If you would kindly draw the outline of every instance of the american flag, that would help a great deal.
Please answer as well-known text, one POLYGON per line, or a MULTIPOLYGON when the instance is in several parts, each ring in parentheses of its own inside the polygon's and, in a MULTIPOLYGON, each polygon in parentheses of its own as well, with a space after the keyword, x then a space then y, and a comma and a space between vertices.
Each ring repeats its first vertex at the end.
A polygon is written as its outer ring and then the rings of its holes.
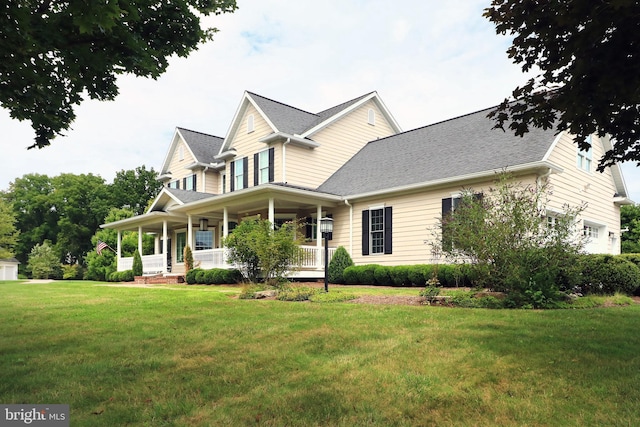
POLYGON ((104 249, 109 247, 106 243, 100 240, 98 240, 96 248, 97 253, 100 255, 104 249))

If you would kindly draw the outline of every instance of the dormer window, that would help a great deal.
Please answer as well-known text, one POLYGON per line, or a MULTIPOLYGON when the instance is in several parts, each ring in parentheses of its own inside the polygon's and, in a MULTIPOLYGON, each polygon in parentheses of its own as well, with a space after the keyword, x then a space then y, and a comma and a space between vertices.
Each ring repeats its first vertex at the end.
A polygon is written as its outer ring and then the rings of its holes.
POLYGON ((368 112, 368 124, 373 125, 375 125, 375 112, 373 109, 369 109, 368 112))
POLYGON ((250 133, 254 131, 254 116, 255 115, 251 114, 247 117, 247 133, 250 133))

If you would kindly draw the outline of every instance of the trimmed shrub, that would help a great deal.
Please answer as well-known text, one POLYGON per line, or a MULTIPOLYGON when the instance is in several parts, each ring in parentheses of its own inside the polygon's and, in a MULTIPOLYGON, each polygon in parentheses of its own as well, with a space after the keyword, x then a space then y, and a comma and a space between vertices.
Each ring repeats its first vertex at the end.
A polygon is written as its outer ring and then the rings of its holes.
POLYGON ((382 286, 391 286, 393 282, 390 275, 390 268, 387 266, 376 265, 373 269, 375 283, 374 284, 382 286))
POLYGON ((350 266, 352 267, 347 267, 343 272, 343 279, 345 284, 353 285, 358 284, 358 267, 354 266, 350 266))
POLYGON ((412 265, 408 267, 408 279, 412 284, 414 286, 421 287, 425 286, 427 280, 431 278, 431 265, 412 265))
POLYGON ((142 276, 143 274, 143 268, 142 259, 140 254, 137 248, 134 252, 133 256, 133 260, 132 271, 134 276, 142 276))
POLYGON ((123 271, 115 271, 110 274, 108 278, 108 281, 113 282, 129 282, 134 280, 134 275, 133 270, 127 270, 123 271))
POLYGON ((229 284, 233 284, 240 283, 242 279, 242 275, 240 271, 237 269, 225 269, 223 270, 224 274, 224 282, 222 283, 229 284))
POLYGON ((205 271, 204 278, 204 284, 209 285, 214 284, 215 282, 215 278, 216 270, 214 269, 210 269, 205 271))
POLYGON ((189 245, 184 246, 183 255, 185 272, 187 273, 191 270, 193 269, 194 263, 193 254, 191 249, 189 245))
POLYGON ((197 273, 195 275, 195 283, 200 284, 205 284, 206 280, 205 275, 206 277, 206 270, 199 269, 195 269, 197 270, 197 273))
POLYGON ((613 294, 617 292, 623 293, 628 295, 633 294, 640 285, 640 268, 632 262, 620 256, 604 255, 584 255, 580 257, 581 275, 578 286, 583 294, 589 294, 593 293, 602 294, 613 294))
POLYGON ((197 269, 192 269, 187 272, 185 276, 185 280, 187 284, 196 284, 197 282, 196 277, 197 279, 197 274, 202 271, 202 269, 196 268, 197 269))
POLYGON ((348 267, 353 266, 354 264, 351 258, 346 249, 342 245, 336 249, 336 250, 328 266, 328 278, 329 282, 337 284, 344 284, 345 282, 343 275, 344 270, 348 267))
POLYGON ((405 286, 411 286, 411 282, 409 279, 409 266, 395 266, 390 268, 389 274, 392 282, 392 285, 400 287, 405 286))

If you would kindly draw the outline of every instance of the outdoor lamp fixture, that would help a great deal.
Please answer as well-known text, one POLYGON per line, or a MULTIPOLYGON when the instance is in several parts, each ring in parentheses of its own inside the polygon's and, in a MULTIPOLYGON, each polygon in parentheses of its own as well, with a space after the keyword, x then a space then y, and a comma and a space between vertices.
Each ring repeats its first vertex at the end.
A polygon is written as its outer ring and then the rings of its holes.
POLYGON ((208 219, 204 218, 201 218, 199 222, 199 231, 207 231, 208 229, 208 219))
POLYGON ((325 253, 324 260, 324 282, 325 292, 328 292, 328 243, 329 233, 333 233, 333 219, 328 217, 320 218, 319 225, 319 229, 322 234, 321 234, 324 238, 325 253))

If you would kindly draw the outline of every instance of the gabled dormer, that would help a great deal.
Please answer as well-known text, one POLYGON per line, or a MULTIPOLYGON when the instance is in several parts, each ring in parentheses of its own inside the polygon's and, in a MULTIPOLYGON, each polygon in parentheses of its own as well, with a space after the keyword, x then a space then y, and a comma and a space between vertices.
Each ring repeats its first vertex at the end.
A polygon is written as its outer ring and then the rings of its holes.
POLYGON ((219 152, 223 142, 222 138, 178 127, 175 132, 161 169, 158 178, 166 187, 191 191, 211 193, 219 193, 221 189, 219 179, 219 170, 224 168, 224 162, 217 161, 215 157, 219 152))
POLYGON ((226 191, 235 191, 267 182, 281 182, 311 188, 315 188, 365 145, 368 141, 397 133, 401 129, 375 91, 317 113, 312 113, 245 91, 216 160, 226 162, 226 191))

